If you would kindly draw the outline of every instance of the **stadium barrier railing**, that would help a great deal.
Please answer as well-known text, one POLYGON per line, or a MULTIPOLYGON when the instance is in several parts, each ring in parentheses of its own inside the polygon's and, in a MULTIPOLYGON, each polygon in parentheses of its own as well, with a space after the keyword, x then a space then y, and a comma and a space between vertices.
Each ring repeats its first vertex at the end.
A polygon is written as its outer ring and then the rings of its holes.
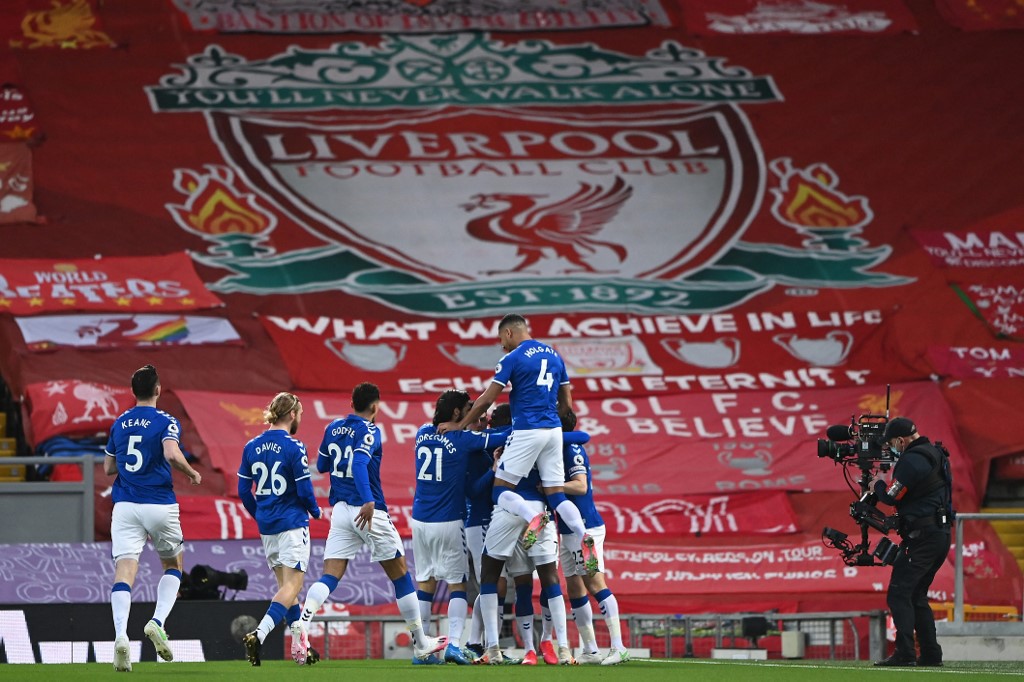
MULTIPOLYGON (((961 626, 965 623, 963 540, 963 526, 965 521, 987 521, 1024 520, 1024 513, 957 513, 955 520, 955 571, 954 594, 953 625, 957 627, 961 626)), ((1024 613, 1024 595, 1021 595, 1022 603, 1021 613, 1024 613)))
MULTIPOLYGON (((624 643, 631 649, 649 650, 651 658, 711 657, 713 649, 765 649, 772 658, 782 658, 782 633, 799 632, 806 643, 801 657, 809 659, 861 660, 864 654, 875 661, 885 656, 886 611, 879 610, 790 614, 764 613, 673 615, 629 614, 620 616, 624 643), (751 635, 749 625, 756 620, 764 621, 756 635, 751 635)), ((400 658, 412 657, 411 643, 403 620, 397 614, 393 616, 328 613, 315 616, 310 632, 311 644, 327 659, 400 658)), ((511 616, 507 615, 502 631, 502 647, 518 647, 511 616)), ((606 649, 609 644, 607 631, 597 616, 595 624, 598 645, 606 649)), ((569 622, 569 639, 574 645, 579 641, 575 625, 569 622)), ((436 634, 442 618, 432 618, 431 631, 436 634)))

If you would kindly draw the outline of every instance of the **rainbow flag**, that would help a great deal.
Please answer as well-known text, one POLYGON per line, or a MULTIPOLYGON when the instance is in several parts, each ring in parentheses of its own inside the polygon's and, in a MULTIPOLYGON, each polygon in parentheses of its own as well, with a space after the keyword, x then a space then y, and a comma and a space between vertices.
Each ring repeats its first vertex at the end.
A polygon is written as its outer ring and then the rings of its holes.
POLYGON ((171 343, 180 341, 188 337, 189 333, 187 322, 184 317, 179 317, 175 319, 160 323, 150 328, 135 334, 126 334, 124 338, 143 343, 171 343))

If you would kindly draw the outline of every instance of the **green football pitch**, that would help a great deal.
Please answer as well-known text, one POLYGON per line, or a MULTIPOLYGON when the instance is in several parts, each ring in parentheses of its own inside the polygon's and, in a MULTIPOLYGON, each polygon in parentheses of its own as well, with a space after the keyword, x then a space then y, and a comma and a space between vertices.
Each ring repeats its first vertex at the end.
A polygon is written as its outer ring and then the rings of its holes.
POLYGON ((633 682, 650 682, 654 680, 679 680, 735 682, 762 682, 776 680, 791 682, 844 682, 853 681, 952 682, 956 680, 1007 680, 1024 677, 1024 662, 951 662, 942 668, 923 668, 879 669, 866 662, 794 661, 757 661, 743 662, 700 659, 673 659, 669 660, 637 660, 615 667, 585 666, 572 667, 474 666, 413 666, 409 661, 387 660, 359 661, 324 661, 314 666, 299 668, 289 661, 265 661, 261 667, 253 668, 243 660, 196 663, 136 662, 130 675, 116 674, 110 664, 22 665, 0 665, 0 678, 15 680, 69 680, 90 679, 159 680, 245 679, 332 680, 347 679, 361 682, 427 680, 450 680, 462 676, 466 678, 537 682, 543 680, 629 680, 633 682))

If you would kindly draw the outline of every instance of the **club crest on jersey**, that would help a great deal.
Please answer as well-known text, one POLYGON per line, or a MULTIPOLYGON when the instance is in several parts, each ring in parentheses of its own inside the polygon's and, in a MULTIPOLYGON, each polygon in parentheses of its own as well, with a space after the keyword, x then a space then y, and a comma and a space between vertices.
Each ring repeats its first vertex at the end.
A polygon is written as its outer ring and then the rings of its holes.
POLYGON ((373 45, 349 41, 318 51, 299 48, 256 62, 212 46, 147 91, 156 112, 202 112, 229 165, 178 171, 174 186, 186 199, 167 208, 181 227, 212 242, 207 253, 193 255, 199 262, 231 272, 209 287, 222 292, 271 293, 338 290, 378 300, 394 308, 426 315, 471 316, 507 310, 542 311, 631 307, 648 313, 728 309, 780 282, 819 286, 895 285, 906 280, 866 270, 888 258, 889 247, 870 248, 858 236, 872 217, 865 198, 845 196, 825 163, 800 170, 786 158, 771 163, 779 185, 771 215, 807 238, 802 249, 743 241, 744 232, 762 205, 769 173, 760 146, 740 105, 780 101, 773 80, 669 41, 638 56, 607 50, 590 43, 558 45, 544 41, 500 42, 483 33, 386 36, 373 45), (265 243, 268 235, 283 223, 296 224, 312 236, 314 245, 279 253, 265 243))

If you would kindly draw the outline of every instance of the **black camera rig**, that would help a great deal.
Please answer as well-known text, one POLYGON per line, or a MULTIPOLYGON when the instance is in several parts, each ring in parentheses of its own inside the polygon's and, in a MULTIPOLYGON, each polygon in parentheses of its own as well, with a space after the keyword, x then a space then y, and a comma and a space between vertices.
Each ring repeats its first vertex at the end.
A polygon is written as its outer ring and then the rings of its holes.
POLYGON ((898 552, 898 546, 886 537, 881 538, 872 552, 870 548, 869 527, 886 535, 899 526, 896 515, 887 515, 877 508, 878 499, 870 489, 875 471, 888 472, 896 458, 883 443, 884 428, 888 422, 890 387, 886 386, 886 414, 864 414, 852 417, 849 425, 834 425, 827 428, 826 439, 817 440, 817 454, 819 458, 828 457, 842 466, 847 484, 858 498, 850 504, 849 514, 860 527, 861 543, 853 545, 846 534, 828 527, 823 528, 822 538, 826 545, 840 551, 845 565, 861 566, 891 565, 898 552), (858 492, 850 468, 855 466, 861 470, 857 480, 858 492))

